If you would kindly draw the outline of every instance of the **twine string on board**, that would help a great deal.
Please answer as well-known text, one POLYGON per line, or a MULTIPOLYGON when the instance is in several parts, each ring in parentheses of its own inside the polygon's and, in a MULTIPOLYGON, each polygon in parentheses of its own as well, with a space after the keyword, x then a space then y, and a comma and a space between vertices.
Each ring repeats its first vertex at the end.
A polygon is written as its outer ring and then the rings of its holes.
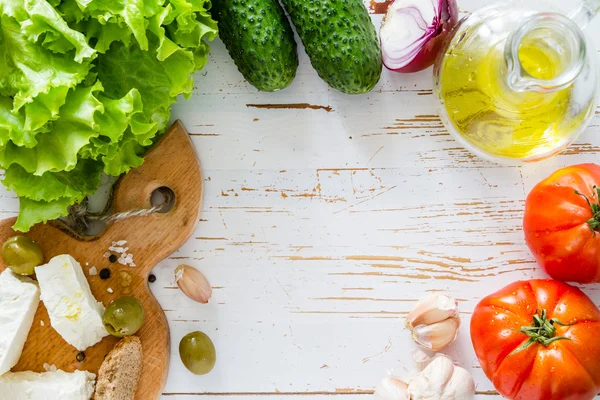
MULTIPOLYGON (((167 208, 171 204, 173 200, 169 193, 161 192, 164 197, 161 203, 148 208, 131 210, 117 213, 108 213, 108 211, 100 213, 93 213, 89 211, 88 202, 87 197, 80 203, 71 205, 68 209, 68 215, 62 219, 66 223, 68 227, 79 233, 83 233, 87 231, 94 222, 98 221, 103 222, 106 226, 115 222, 129 218, 147 216, 162 211, 167 208)), ((112 195, 108 203, 111 204, 112 195)))

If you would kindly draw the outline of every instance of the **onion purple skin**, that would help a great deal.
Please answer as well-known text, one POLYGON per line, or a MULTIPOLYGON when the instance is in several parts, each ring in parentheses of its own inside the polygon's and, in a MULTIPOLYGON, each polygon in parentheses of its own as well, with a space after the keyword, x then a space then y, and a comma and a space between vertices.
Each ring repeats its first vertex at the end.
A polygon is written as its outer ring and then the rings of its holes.
MULTIPOLYGON (((385 62, 385 57, 383 63, 387 69, 395 72, 404 73, 413 73, 421 71, 431 66, 435 61, 440 52, 444 50, 446 46, 446 40, 449 34, 457 24, 459 20, 458 8, 456 0, 439 0, 440 13, 440 18, 441 24, 438 25, 435 35, 423 46, 416 57, 403 67, 395 69, 388 67, 385 62)), ((382 22, 384 25, 388 15, 386 14, 382 22)))

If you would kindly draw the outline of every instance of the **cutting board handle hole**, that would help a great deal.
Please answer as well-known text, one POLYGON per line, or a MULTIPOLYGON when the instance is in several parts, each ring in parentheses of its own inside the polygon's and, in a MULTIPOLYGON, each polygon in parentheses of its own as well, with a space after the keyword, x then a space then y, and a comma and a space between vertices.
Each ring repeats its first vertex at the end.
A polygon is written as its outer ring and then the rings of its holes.
POLYGON ((152 207, 161 206, 162 204, 162 208, 157 212, 162 213, 166 213, 172 210, 175 205, 176 200, 176 196, 174 192, 170 187, 162 186, 152 191, 151 196, 151 203, 152 207))

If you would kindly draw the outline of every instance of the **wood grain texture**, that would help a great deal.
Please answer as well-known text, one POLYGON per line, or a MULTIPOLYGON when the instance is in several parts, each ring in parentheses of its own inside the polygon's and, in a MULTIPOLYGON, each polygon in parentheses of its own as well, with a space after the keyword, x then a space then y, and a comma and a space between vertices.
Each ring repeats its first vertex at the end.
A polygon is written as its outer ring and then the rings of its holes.
MULTIPOLYGON (((142 375, 136 396, 137 400, 155 399, 159 397, 165 384, 170 358, 169 327, 163 311, 148 288, 148 275, 155 265, 182 245, 192 234, 199 216, 202 194, 202 179, 200 167, 193 146, 183 125, 177 121, 170 130, 148 153, 142 166, 122 178, 115 189, 113 201, 114 213, 151 207, 151 194, 155 189, 165 186, 171 188, 176 196, 175 206, 168 212, 118 221, 108 227, 100 236, 80 240, 67 233, 61 225, 53 223, 35 226, 27 235, 39 243, 44 253, 46 261, 59 254, 70 254, 81 263, 95 298, 106 305, 123 295, 132 295, 142 302, 145 312, 145 322, 138 334, 142 342, 144 355, 142 375), (125 240, 137 266, 133 268, 115 263, 111 264, 104 256, 113 241, 125 240), (89 269, 92 265, 99 271, 103 268, 111 268, 112 274, 111 279, 101 280, 99 275, 89 276, 89 269), (130 273, 132 280, 130 286, 122 286, 121 273, 130 273)), ((86 358, 82 363, 76 360, 77 350, 65 342, 59 334, 52 328, 44 304, 40 303, 21 358, 14 371, 28 370, 43 371, 45 362, 67 371, 78 369, 96 373, 108 353, 119 339, 109 336, 85 351, 86 358)), ((15 222, 12 218, 0 222, 0 243, 16 233, 10 227, 15 222)), ((0 272, 6 268, 0 263, 0 272)))
MULTIPOLYGON (((150 286, 171 326, 171 364, 163 400, 222 399, 366 399, 388 369, 403 371, 411 365, 409 351, 414 347, 402 320, 417 300, 432 292, 445 292, 458 298, 463 323, 457 341, 445 351, 469 370, 477 381, 478 400, 499 399, 478 365, 467 331, 471 312, 481 298, 515 280, 545 276, 526 247, 521 229, 525 196, 536 183, 559 167, 584 162, 600 162, 600 113, 576 143, 560 155, 542 163, 515 167, 498 166, 475 158, 455 142, 437 118, 437 101, 433 93, 431 70, 409 75, 385 71, 374 92, 359 96, 347 96, 328 88, 319 78, 299 44, 300 67, 292 86, 277 93, 260 93, 244 81, 220 40, 212 43, 209 63, 196 76, 193 98, 179 101, 173 108, 173 118, 184 121, 203 165, 205 196, 201 221, 190 240, 153 270, 158 280, 150 286), (214 340, 218 355, 214 371, 198 378, 187 371, 179 359, 177 346, 181 337, 194 330, 203 330, 214 340), (173 269, 182 262, 198 267, 213 285, 213 297, 209 305, 199 305, 181 295, 174 282, 173 269)), ((17 199, 0 187, 0 216, 15 216, 18 209, 17 199)), ((495 0, 459 0, 462 16, 495 0)), ((586 285, 583 290, 600 304, 599 286, 586 285)), ((600 20, 587 27, 591 37, 600 39, 600 20)), ((574 7, 577 0, 551 1, 566 10, 574 7)), ((372 19, 378 28, 382 15, 377 13, 372 19)))

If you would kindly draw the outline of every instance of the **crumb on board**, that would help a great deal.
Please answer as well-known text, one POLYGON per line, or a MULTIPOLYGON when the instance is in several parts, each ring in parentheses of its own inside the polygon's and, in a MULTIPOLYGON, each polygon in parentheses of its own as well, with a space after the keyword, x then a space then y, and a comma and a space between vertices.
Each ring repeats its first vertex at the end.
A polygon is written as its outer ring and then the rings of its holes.
POLYGON ((45 324, 43 320, 40 320, 40 324, 42 327, 46 325, 45 324))
POLYGON ((113 289, 109 287, 108 289, 107 287, 107 292, 112 294, 113 293, 114 293, 113 289))
POLYGON ((94 276, 97 275, 98 271, 97 273, 97 268, 95 266, 91 266, 93 267, 89 268, 89 272, 88 270, 90 276, 94 276))

